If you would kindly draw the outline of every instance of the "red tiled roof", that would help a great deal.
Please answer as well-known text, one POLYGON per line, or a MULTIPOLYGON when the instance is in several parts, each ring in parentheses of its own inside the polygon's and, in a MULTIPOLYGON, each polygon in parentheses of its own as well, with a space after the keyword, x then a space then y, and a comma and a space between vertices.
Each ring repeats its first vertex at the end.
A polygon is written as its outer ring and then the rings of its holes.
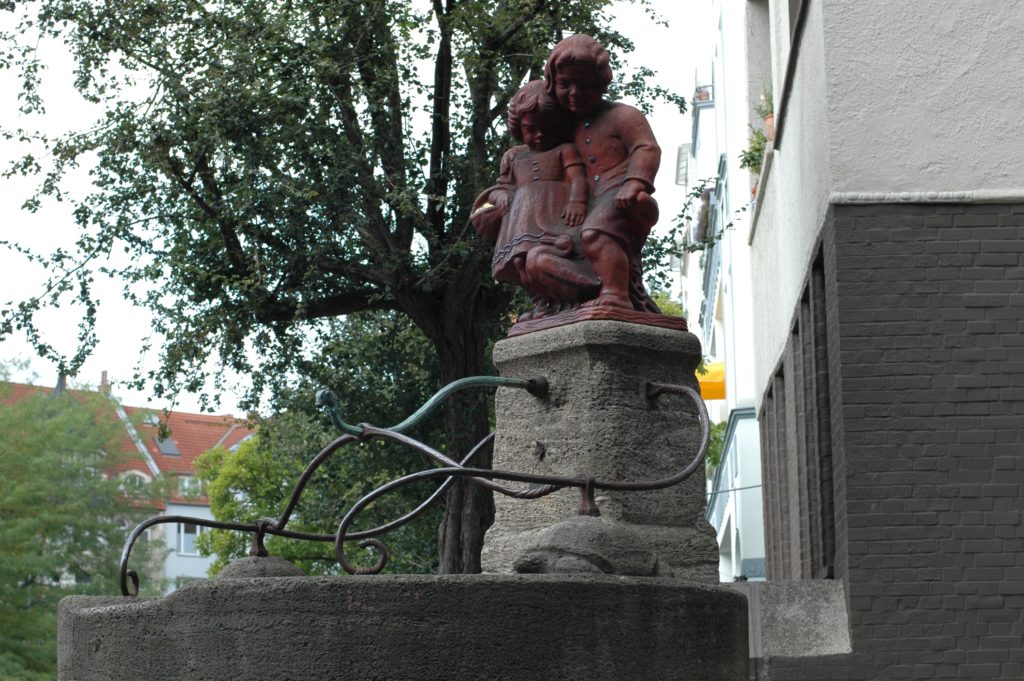
MULTIPOLYGON (((125 406, 124 410, 138 437, 161 473, 168 475, 195 475, 194 462, 201 454, 217 446, 230 449, 254 433, 248 422, 228 415, 217 415, 171 412, 165 416, 160 410, 125 406), (165 454, 160 451, 156 439, 159 427, 144 422, 146 414, 154 414, 165 421, 180 455, 165 454)), ((127 455, 107 472, 117 474, 129 471, 138 471, 148 478, 152 477, 152 470, 139 451, 127 427, 120 443, 121 452, 127 455)), ((30 395, 51 393, 53 389, 17 383, 1 383, 0 388, 0 404, 13 404, 25 399, 30 395)), ((190 498, 172 496, 169 502, 191 504, 206 504, 206 497, 190 498)), ((111 418, 119 419, 115 405, 111 402, 111 418)), ((69 394, 96 395, 84 391, 68 390, 69 394)))
POLYGON ((52 389, 45 388, 26 384, 10 383, 4 382, 0 384, 0 404, 6 404, 10 405, 15 404, 25 399, 30 395, 51 393, 52 389))
MULTIPOLYGON (((134 407, 124 407, 125 411, 135 427, 140 439, 162 473, 170 475, 194 475, 194 461, 203 453, 218 446, 229 449, 251 435, 252 431, 246 422, 227 415, 214 415, 171 412, 165 416, 161 412, 134 407), (160 417, 170 431, 170 440, 175 444, 180 455, 165 454, 160 451, 156 439, 158 427, 142 421, 145 415, 154 413, 160 417)), ((170 500, 179 503, 205 503, 205 498, 188 500, 180 497, 174 497, 170 500)))

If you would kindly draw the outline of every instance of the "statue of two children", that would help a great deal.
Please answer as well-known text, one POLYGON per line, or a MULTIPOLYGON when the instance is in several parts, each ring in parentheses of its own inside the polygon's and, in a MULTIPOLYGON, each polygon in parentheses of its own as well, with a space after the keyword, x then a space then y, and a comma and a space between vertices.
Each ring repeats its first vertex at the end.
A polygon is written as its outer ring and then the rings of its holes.
POLYGON ((525 84, 509 104, 509 131, 524 144, 511 149, 502 157, 498 182, 478 197, 470 220, 478 232, 496 242, 493 277, 523 286, 532 296, 534 309, 519 316, 520 321, 546 317, 568 309, 593 307, 659 312, 643 288, 639 252, 658 216, 658 207, 651 195, 661 153, 645 116, 633 107, 603 98, 612 77, 607 50, 589 36, 575 35, 558 43, 545 65, 544 79, 525 84))

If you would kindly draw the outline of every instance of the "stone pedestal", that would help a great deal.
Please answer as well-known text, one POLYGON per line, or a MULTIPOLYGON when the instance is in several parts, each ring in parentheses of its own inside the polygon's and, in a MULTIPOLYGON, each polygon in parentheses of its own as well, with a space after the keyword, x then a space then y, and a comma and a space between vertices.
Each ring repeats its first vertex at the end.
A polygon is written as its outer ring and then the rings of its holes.
POLYGON ((748 675, 745 597, 728 589, 681 584, 672 580, 595 576, 532 575, 388 576, 365 577, 285 577, 222 579, 193 583, 161 599, 70 597, 61 602, 59 614, 59 678, 64 681, 167 681, 213 679, 220 681, 303 681, 323 679, 410 681, 550 680, 741 681, 748 675))
MULTIPOLYGON (((496 399, 496 435, 494 465, 497 469, 555 475, 589 475, 601 480, 629 481, 654 480, 670 476, 687 465, 698 447, 700 434, 696 409, 687 397, 665 394, 653 399, 646 398, 647 383, 658 382, 698 387, 694 371, 701 358, 700 342, 689 332, 611 321, 588 321, 503 340, 494 346, 494 362, 502 375, 519 378, 545 376, 551 389, 545 398, 537 398, 522 390, 499 389, 496 399)), ((627 524, 660 559, 662 575, 668 566, 673 577, 689 582, 712 584, 718 583, 718 553, 713 530, 704 518, 706 484, 702 465, 689 479, 671 488, 647 492, 598 492, 602 520, 627 524)), ((486 538, 483 556, 484 572, 511 573, 515 559, 539 541, 544 530, 579 513, 580 490, 566 489, 539 500, 522 501, 495 494, 496 519, 486 538)))

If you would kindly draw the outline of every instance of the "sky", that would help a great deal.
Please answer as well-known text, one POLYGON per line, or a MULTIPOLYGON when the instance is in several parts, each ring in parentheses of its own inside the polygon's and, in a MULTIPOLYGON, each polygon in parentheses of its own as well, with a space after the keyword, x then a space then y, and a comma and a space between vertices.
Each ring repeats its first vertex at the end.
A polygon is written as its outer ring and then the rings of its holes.
MULTIPOLYGON (((627 57, 630 64, 648 66, 656 72, 655 82, 690 98, 693 93, 695 70, 700 59, 710 60, 705 42, 712 28, 706 17, 711 0, 652 0, 651 4, 669 23, 669 29, 652 23, 638 7, 622 3, 614 7, 616 26, 636 43, 636 51, 627 57)), ((94 287, 100 303, 96 331, 99 343, 72 384, 95 387, 106 370, 115 395, 127 405, 162 409, 172 405, 153 400, 148 391, 131 390, 118 382, 129 380, 138 367, 154 367, 159 360, 159 338, 147 352, 141 351, 150 335, 150 313, 126 304, 121 283, 98 275, 94 287)), ((40 47, 47 69, 43 94, 47 105, 47 115, 30 119, 18 113, 15 96, 19 84, 9 71, 0 73, 0 127, 40 129, 52 134, 78 129, 99 117, 100 112, 79 97, 72 87, 72 64, 61 44, 44 42, 40 47)), ((18 178, 0 179, 0 240, 16 241, 43 253, 74 243, 76 231, 69 203, 46 202, 35 214, 20 209, 32 192, 35 181, 18 178)), ((677 148, 690 139, 690 119, 671 105, 658 105, 649 119, 664 154, 656 185, 664 223, 682 207, 686 191, 674 185, 677 148)), ((42 294, 46 270, 0 247, 0 307, 42 294)), ((57 382, 57 367, 35 356, 25 337, 16 335, 0 342, 0 361, 29 360, 29 368, 13 371, 12 380, 52 386, 57 382)), ((44 312, 39 318, 45 341, 68 354, 74 354, 80 309, 65 307, 44 312)), ((240 376, 222 397, 217 412, 240 414, 236 394, 244 392, 245 378, 240 376)), ((85 168, 66 184, 73 194, 86 194, 90 181, 85 168)), ((24 150, 9 141, 0 146, 0 167, 5 167, 24 150)), ((178 411, 200 411, 196 395, 180 394, 172 407, 178 411)), ((8 12, 0 13, 0 26, 10 26, 8 12)))

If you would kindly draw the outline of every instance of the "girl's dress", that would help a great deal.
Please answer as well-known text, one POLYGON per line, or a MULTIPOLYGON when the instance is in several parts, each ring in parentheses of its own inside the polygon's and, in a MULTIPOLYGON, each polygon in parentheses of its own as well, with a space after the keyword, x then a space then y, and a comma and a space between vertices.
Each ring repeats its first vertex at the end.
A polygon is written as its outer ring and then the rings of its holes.
POLYGON ((494 236, 496 243, 492 266, 493 278, 521 285, 519 274, 513 260, 538 244, 552 244, 559 236, 577 234, 578 228, 568 226, 561 217, 571 193, 567 169, 574 165, 584 165, 575 145, 566 143, 545 151, 532 151, 525 144, 512 148, 502 158, 498 184, 483 193, 477 202, 478 206, 496 191, 507 191, 510 196, 507 212, 494 236))

